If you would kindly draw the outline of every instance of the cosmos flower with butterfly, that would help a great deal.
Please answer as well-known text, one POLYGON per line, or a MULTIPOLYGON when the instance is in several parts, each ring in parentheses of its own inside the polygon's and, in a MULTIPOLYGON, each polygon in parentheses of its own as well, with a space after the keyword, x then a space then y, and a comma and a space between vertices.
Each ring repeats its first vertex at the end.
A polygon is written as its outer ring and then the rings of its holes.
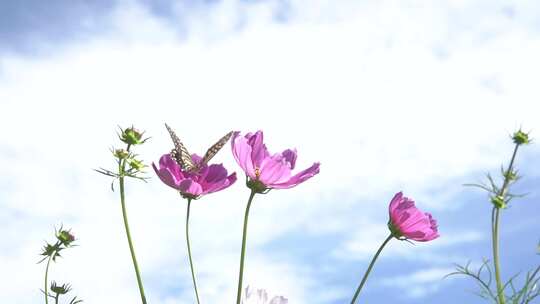
POLYGON ((185 235, 194 290, 197 303, 200 303, 200 299, 191 251, 191 247, 189 235, 189 223, 191 203, 193 199, 198 199, 204 195, 220 191, 229 187, 236 181, 236 173, 229 174, 222 164, 209 164, 209 161, 219 152, 232 136, 233 132, 228 132, 218 141, 210 147, 202 157, 196 154, 190 154, 185 146, 173 130, 166 123, 165 125, 167 130, 172 140, 174 147, 170 153, 162 155, 159 162, 159 168, 153 163, 152 165, 156 173, 164 183, 178 191, 182 198, 187 199, 187 207, 185 225, 185 235))

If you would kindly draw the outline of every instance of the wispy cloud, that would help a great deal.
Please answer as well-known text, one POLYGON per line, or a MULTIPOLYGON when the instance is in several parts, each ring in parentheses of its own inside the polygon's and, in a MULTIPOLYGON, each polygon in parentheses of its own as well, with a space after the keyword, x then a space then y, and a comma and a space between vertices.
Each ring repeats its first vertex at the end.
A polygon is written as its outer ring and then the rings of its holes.
POLYGON ((402 289, 402 291, 406 296, 417 299, 420 298, 424 298, 430 294, 438 291, 444 283, 443 278, 448 274, 455 270, 447 267, 443 268, 437 267, 439 268, 431 268, 418 271, 408 274, 385 278, 381 279, 380 284, 387 287, 394 288, 396 287, 402 289))

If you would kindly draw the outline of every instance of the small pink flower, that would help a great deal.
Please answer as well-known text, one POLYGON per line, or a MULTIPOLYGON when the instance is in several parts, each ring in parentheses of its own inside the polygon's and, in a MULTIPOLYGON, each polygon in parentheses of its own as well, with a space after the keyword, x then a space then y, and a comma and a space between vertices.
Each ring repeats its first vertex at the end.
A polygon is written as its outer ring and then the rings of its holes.
POLYGON ((231 141, 233 154, 237 162, 251 180, 248 183, 252 189, 262 192, 267 189, 282 189, 291 188, 303 182, 312 177, 319 172, 320 163, 316 163, 304 170, 292 176, 292 170, 294 169, 297 156, 296 150, 287 149, 282 152, 271 155, 264 144, 262 131, 257 131, 255 134, 249 133, 244 136, 239 136, 239 132, 235 132, 231 141))
MULTIPOLYGON (((198 172, 188 172, 183 170, 169 154, 165 154, 159 160, 159 170, 153 162, 152 165, 156 173, 165 184, 180 191, 183 196, 191 198, 197 198, 203 195, 223 190, 233 184, 236 180, 236 173, 228 175, 227 171, 222 164, 202 165, 198 172)), ((193 153, 192 158, 197 163, 201 161, 201 157, 193 153)))
POLYGON ((430 213, 424 213, 417 209, 413 200, 403 196, 403 192, 398 192, 391 201, 389 207, 389 211, 390 219, 388 225, 395 238, 402 239, 409 239, 422 242, 430 241, 438 237, 437 223, 430 213))

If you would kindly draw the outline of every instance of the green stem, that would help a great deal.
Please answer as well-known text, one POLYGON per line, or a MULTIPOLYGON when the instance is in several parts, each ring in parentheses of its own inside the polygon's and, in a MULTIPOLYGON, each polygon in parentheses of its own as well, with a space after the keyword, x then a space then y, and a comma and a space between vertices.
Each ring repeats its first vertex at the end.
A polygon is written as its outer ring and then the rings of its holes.
POLYGON ((187 210, 186 219, 186 227, 185 227, 187 246, 188 254, 190 265, 193 283, 195 291, 197 302, 199 304, 200 302, 199 297, 196 280, 195 275, 192 258, 190 243, 189 234, 189 224, 190 212, 191 198, 188 198, 187 210))
POLYGON ((46 267, 44 283, 45 302, 47 304, 48 304, 48 273, 51 260, 55 253, 54 251, 49 257, 46 267))
MULTIPOLYGON (((126 161, 124 160, 119 163, 119 168, 120 178, 119 176, 120 194, 121 202, 123 218, 125 228, 128 242, 133 263, 135 270, 138 285, 141 297, 142 303, 145 304, 147 303, 142 282, 139 269, 137 262, 131 237, 130 232, 127 215, 125 201, 124 181, 124 177, 126 161)), ((130 146, 129 144, 126 151, 129 151, 130 146)))
POLYGON ((499 239, 498 241, 499 235, 499 209, 493 206, 493 231, 492 238, 493 246, 492 244, 493 251, 493 255, 495 272, 495 276, 497 288, 497 293, 498 303, 505 304, 505 299, 503 283, 502 283, 500 271, 499 248, 499 239))
POLYGON ((388 242, 394 237, 391 233, 385 240, 382 244, 377 251, 370 264, 367 270, 362 279, 362 280, 355 293, 352 300, 351 299, 351 304, 355 303, 357 298, 371 271, 378 257, 388 242))
POLYGON ((57 293, 55 299, 55 304, 58 304, 59 299, 59 295, 61 294, 57 293))
MULTIPOLYGON (((501 272, 499 252, 499 232, 500 212, 500 208, 494 205, 492 212, 492 240, 493 260, 495 272, 495 276, 497 288, 497 296, 499 304, 506 304, 506 299, 504 293, 504 286, 501 277, 501 272)), ((517 153, 520 144, 516 144, 514 149, 510 163, 505 173, 503 185, 499 191, 498 195, 503 197, 504 201, 506 199, 507 189, 510 183, 510 177, 512 174, 513 166, 517 153)))
POLYGON ((243 232, 241 252, 240 263, 239 277, 238 281, 237 300, 236 304, 240 304, 242 291, 242 285, 244 265, 245 252, 247 232, 247 227, 250 208, 253 199, 256 192, 252 190, 246 207, 244 221, 243 232))

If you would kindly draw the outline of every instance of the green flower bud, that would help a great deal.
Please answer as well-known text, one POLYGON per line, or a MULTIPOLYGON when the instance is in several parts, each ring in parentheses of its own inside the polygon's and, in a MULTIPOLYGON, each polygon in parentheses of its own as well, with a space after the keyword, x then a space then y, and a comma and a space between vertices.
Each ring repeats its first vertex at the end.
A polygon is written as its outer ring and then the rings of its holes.
POLYGON ((122 131, 120 138, 124 143, 131 145, 135 145, 144 143, 145 140, 141 140, 144 133, 139 131, 133 127, 131 127, 122 131))
POLYGON ((39 255, 46 256, 50 256, 54 254, 58 249, 58 246, 55 246, 47 243, 44 247, 43 246, 42 253, 39 255))
POLYGON ((54 281, 53 281, 50 288, 51 290, 52 291, 57 294, 64 294, 68 293, 71 289, 71 288, 70 284, 56 285, 58 284, 54 281))
POLYGON ((71 231, 64 230, 60 230, 57 234, 56 236, 59 242, 60 241, 64 246, 68 247, 75 239, 75 237, 69 232, 71 231))
POLYGON ((497 195, 498 196, 494 196, 491 198, 491 202, 495 205, 494 206, 499 209, 503 209, 506 208, 506 204, 505 200, 503 196, 497 195))
POLYGON ((116 158, 120 159, 124 159, 128 157, 130 153, 123 149, 117 149, 115 150, 114 150, 113 154, 116 158))
POLYGON ((138 171, 142 170, 145 166, 142 161, 141 161, 134 159, 130 159, 129 162, 130 167, 135 170, 138 171))
POLYGON ((517 173, 516 171, 510 170, 511 171, 507 171, 504 173, 504 177, 510 181, 513 181, 517 179, 518 177, 517 173))
POLYGON ((529 134, 524 132, 520 130, 519 130, 513 134, 512 138, 514 143, 518 145, 527 144, 529 144, 530 143, 529 134))

